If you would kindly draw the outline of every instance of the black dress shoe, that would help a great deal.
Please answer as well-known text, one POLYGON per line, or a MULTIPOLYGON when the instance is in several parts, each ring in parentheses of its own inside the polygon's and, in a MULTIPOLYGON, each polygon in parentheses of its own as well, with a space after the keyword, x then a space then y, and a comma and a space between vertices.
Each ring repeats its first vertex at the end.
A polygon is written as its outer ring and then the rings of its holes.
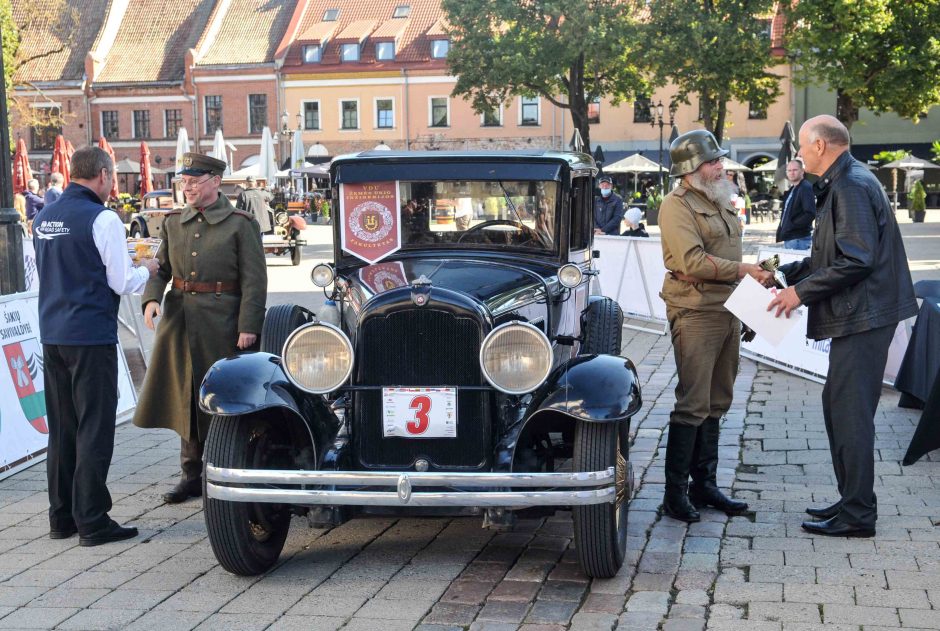
POLYGON ((114 520, 110 520, 109 524, 105 527, 89 534, 80 536, 79 545, 86 547, 95 546, 127 539, 132 538, 138 535, 138 529, 135 527, 123 527, 118 524, 114 520))
POLYGON ((166 504, 174 504, 183 502, 190 498, 202 496, 202 480, 190 480, 185 482, 181 481, 168 492, 162 496, 166 504))
POLYGON ((811 516, 826 520, 836 516, 840 512, 842 504, 841 505, 841 500, 829 506, 822 508, 807 507, 805 512, 811 516))
POLYGON ((64 528, 50 528, 49 537, 51 539, 58 540, 70 538, 78 532, 76 526, 74 525, 64 528))
POLYGON ((874 527, 854 526, 843 521, 838 517, 833 517, 823 521, 807 521, 802 523, 802 528, 808 532, 819 535, 839 537, 851 537, 866 538, 875 536, 876 532, 874 527))

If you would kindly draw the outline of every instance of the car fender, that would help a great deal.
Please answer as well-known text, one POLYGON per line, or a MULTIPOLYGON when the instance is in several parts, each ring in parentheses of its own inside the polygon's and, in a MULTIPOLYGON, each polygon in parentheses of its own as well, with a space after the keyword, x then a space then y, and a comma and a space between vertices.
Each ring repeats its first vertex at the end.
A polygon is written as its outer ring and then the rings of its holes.
POLYGON ((289 218, 289 222, 291 227, 299 231, 301 231, 305 229, 307 225, 305 219, 299 215, 291 215, 289 218))
POLYGON ((278 356, 262 352, 241 353, 218 361, 211 366, 200 385, 199 404, 202 411, 208 414, 219 416, 240 416, 274 408, 282 409, 304 426, 313 445, 324 445, 327 438, 335 432, 340 423, 322 397, 318 395, 309 395, 301 391, 288 380, 278 356))

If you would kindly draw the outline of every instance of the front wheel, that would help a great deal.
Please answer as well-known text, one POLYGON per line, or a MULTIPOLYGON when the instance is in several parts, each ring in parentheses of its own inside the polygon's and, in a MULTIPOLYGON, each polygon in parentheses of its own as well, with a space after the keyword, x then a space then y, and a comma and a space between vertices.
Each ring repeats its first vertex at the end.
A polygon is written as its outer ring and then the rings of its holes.
POLYGON ((573 507, 574 537, 580 565, 587 575, 594 578, 608 578, 616 575, 624 561, 627 536, 627 517, 630 488, 627 455, 628 440, 625 422, 609 423, 580 422, 576 425, 572 465, 575 471, 598 471, 612 467, 616 468, 616 502, 573 507))
MULTIPOLYGON (((261 574, 269 569, 276 563, 285 543, 290 524, 291 512, 287 506, 278 504, 235 502, 212 499, 204 492, 204 509, 206 526, 212 550, 222 567, 234 574, 246 576, 261 574)), ((283 469, 290 468, 281 456, 288 441, 282 428, 262 415, 249 417, 213 417, 205 444, 204 461, 223 468, 249 469, 283 469)))

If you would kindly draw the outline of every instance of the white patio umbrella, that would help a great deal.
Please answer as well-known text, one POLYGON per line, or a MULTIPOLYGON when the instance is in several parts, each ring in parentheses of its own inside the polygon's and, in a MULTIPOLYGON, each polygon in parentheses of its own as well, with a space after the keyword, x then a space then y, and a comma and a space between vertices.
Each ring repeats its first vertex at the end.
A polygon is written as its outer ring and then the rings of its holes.
POLYGON ((221 129, 216 129, 213 144, 213 148, 212 153, 215 158, 226 162, 225 175, 231 175, 231 166, 228 159, 226 149, 226 144, 224 140, 223 134, 221 129))
POLYGON ((264 126, 262 132, 260 157, 258 162, 260 176, 264 178, 268 187, 273 186, 274 178, 277 168, 274 151, 273 141, 270 130, 267 126, 264 126))
POLYGON ((757 167, 753 168, 753 171, 762 173, 767 172, 775 173, 777 166, 777 159, 773 159, 757 167))
MULTIPOLYGON (((293 134, 291 152, 291 168, 294 170, 299 169, 305 166, 305 153, 302 136, 299 130, 293 134)), ((295 193, 304 193, 304 180, 302 176, 294 178, 295 193)))
POLYGON ((179 129, 176 148, 175 161, 175 173, 178 174, 182 169, 183 154, 190 151, 189 144, 188 133, 185 127, 180 127, 179 129))
POLYGON ((636 153, 603 168, 604 174, 617 173, 630 173, 634 175, 634 192, 637 192, 638 186, 638 173, 656 173, 663 171, 666 176, 669 171, 656 162, 638 153, 636 153))
POLYGON ((722 159, 723 168, 727 171, 751 171, 751 169, 725 156, 722 159))

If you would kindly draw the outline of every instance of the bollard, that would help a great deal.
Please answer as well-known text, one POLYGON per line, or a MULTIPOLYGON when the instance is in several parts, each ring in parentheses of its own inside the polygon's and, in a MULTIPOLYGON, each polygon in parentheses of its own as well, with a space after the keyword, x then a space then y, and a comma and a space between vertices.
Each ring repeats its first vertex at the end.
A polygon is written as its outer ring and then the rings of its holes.
POLYGON ((23 250, 23 233, 19 214, 14 208, 0 208, 0 295, 16 293, 25 291, 25 280, 23 250))

